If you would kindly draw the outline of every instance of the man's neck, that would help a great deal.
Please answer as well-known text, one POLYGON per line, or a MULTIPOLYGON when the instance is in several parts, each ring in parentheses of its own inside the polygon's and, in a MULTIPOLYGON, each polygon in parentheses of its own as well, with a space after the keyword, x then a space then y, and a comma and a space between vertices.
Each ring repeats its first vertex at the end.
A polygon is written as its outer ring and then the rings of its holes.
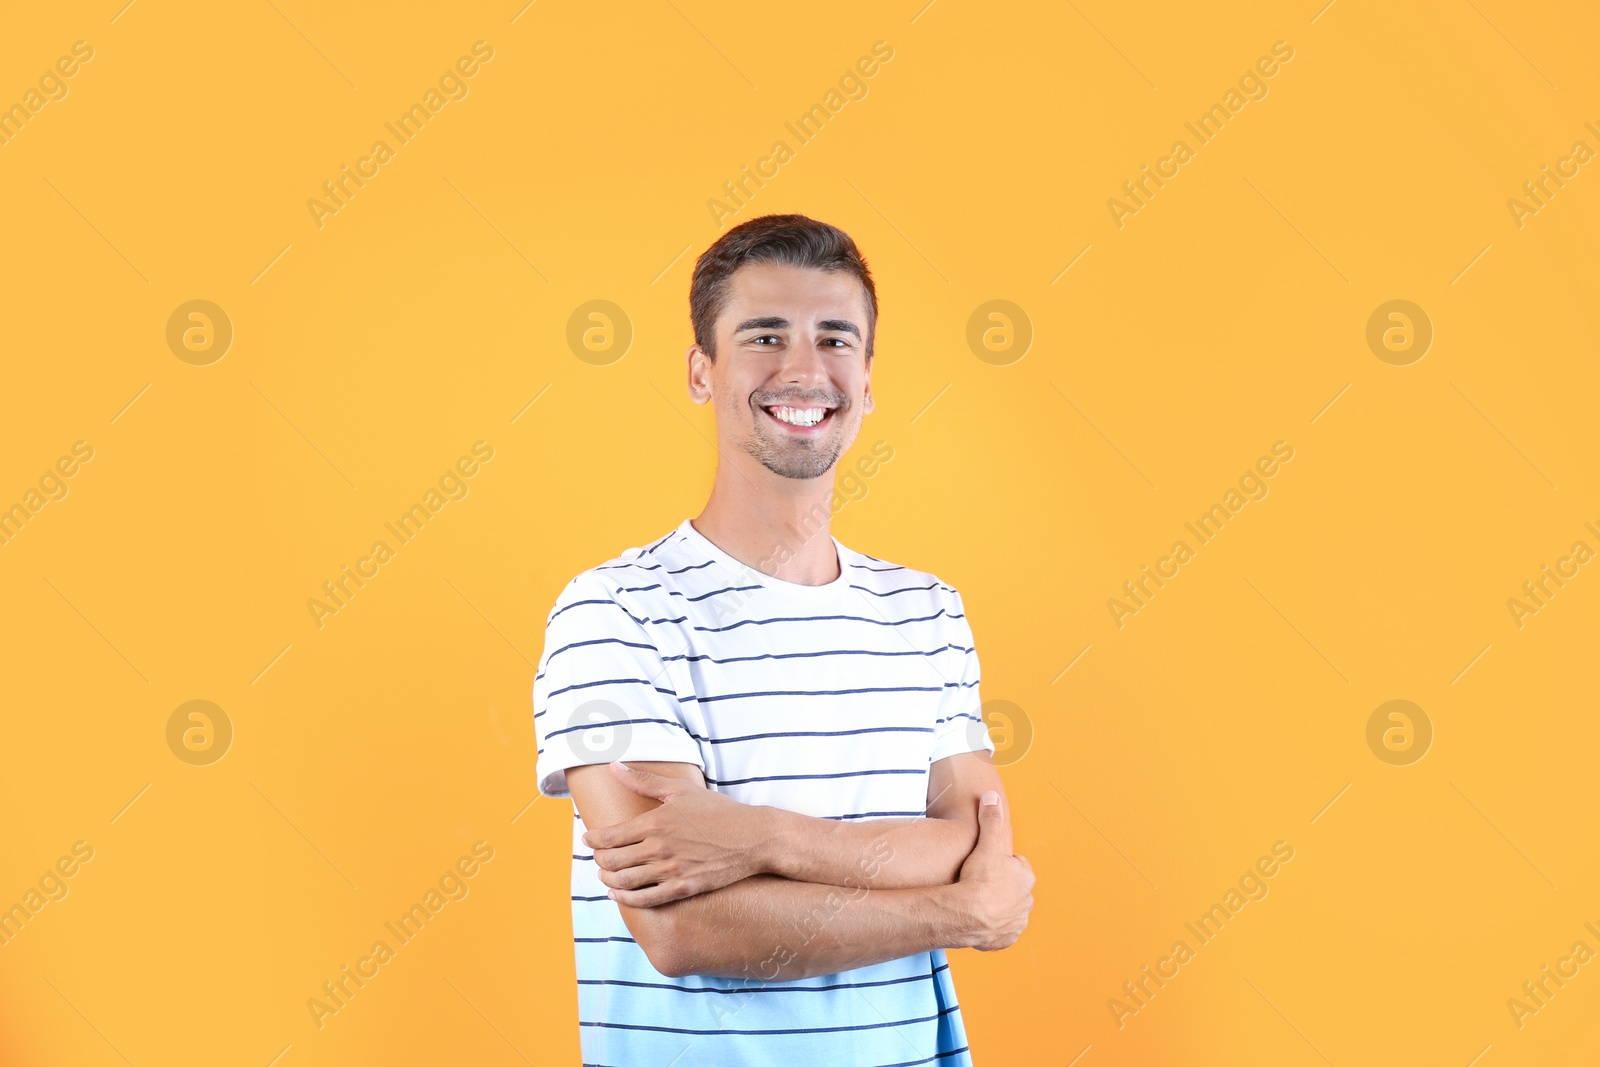
MULTIPOLYGON (((755 486, 746 481, 736 488, 724 479, 725 468, 719 468, 717 479, 705 508, 691 523, 697 531, 731 557, 776 579, 802 585, 825 585, 839 578, 841 565, 835 550, 830 529, 833 480, 831 474, 807 483, 791 482, 768 493, 768 485, 755 486)), ((760 474, 773 479, 778 477, 763 469, 760 474)))

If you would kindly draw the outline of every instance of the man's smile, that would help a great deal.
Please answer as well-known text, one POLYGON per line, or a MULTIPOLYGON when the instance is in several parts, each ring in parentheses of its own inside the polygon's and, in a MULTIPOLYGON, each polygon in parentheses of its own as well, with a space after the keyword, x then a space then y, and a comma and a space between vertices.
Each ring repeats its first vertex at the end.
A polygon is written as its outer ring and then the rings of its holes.
POLYGON ((781 424, 786 432, 804 435, 814 435, 821 432, 822 428, 829 425, 837 407, 825 405, 800 405, 779 404, 775 405, 760 405, 761 409, 773 421, 781 424))

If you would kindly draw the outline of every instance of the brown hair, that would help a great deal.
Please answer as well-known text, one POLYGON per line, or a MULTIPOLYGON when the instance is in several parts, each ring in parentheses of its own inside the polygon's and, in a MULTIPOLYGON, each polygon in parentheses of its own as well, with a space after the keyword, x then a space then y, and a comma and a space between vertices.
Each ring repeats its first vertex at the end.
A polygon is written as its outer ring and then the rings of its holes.
POLYGON ((850 273, 859 280, 867 296, 866 360, 872 360, 878 306, 874 282, 866 262, 850 235, 831 225, 799 214, 775 214, 756 217, 732 227, 699 256, 694 269, 690 293, 690 311, 695 341, 715 362, 715 322, 726 304, 731 277, 743 264, 769 262, 824 271, 850 273))

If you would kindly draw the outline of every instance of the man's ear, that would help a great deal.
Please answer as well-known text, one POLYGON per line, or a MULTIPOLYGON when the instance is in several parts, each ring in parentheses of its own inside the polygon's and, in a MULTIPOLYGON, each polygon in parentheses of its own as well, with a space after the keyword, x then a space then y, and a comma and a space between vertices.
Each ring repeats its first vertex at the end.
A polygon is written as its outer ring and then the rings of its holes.
POLYGON ((687 384, 690 398, 697 405, 705 404, 712 398, 711 373, 711 360, 699 344, 695 342, 686 351, 687 384))
POLYGON ((874 405, 873 395, 871 389, 871 361, 869 360, 866 366, 866 375, 864 383, 864 393, 862 409, 864 415, 872 412, 874 405))

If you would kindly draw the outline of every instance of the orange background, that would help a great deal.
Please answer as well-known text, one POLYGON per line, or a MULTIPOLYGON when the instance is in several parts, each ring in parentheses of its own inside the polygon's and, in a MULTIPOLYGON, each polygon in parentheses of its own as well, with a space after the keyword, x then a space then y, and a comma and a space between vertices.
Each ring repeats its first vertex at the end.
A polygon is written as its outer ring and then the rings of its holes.
POLYGON ((1594 658, 1600 579, 1590 562, 1519 628, 1506 603, 1600 524, 1594 433, 1598 175, 1590 162, 1521 227, 1506 203, 1600 125, 1593 7, 1504 3, 1159 5, 737 5, 688 0, 597 7, 551 0, 348 8, 291 0, 225 5, 108 2, 19 8, 0 37, 0 105, 24 96, 81 39, 94 53, 0 150, 7 253, 0 262, 0 507, 19 502, 78 440, 94 453, 0 550, 4 645, 0 907, 20 901, 79 840, 94 853, 0 952, 0 1062, 22 1064, 577 1063, 568 884, 569 805, 535 798, 530 688, 549 605, 570 577, 697 514, 713 473, 712 421, 683 391, 689 270, 725 225, 765 212, 800 211, 839 224, 861 243, 881 286, 875 409, 850 460, 883 439, 896 454, 836 518, 848 546, 936 573, 963 591, 983 658, 983 696, 1017 705, 1006 757, 1018 844, 1040 875, 1032 926, 1012 951, 952 956, 979 1064, 1579 1064, 1600 1050, 1600 964, 1589 963, 1519 1029, 1505 1003, 1600 925, 1594 658), (305 1006, 479 840, 495 850, 469 886, 320 1030, 305 1006), (1269 886, 1120 1029, 1107 1005, 1280 840, 1295 850, 1269 886), (1117 625, 1107 604, 1279 440, 1295 457, 1136 614, 1117 625), (316 624, 307 605, 480 440, 494 458, 338 612, 316 624), (494 55, 339 211, 316 222, 307 204, 480 39, 494 55), (1367 346, 1368 317, 1396 298, 1421 307, 1435 334, 1422 359, 1394 366, 1367 346), (1367 745, 1368 718, 1394 698, 1420 706, 1434 733, 1423 759, 1393 766, 1367 745), (168 719, 191 699, 221 707, 234 733, 223 759, 197 767, 168 747, 168 719), (221 359, 195 366, 168 348, 168 318, 196 298, 221 307, 234 333, 221 359), (580 360, 566 339, 573 309, 600 298, 623 308, 633 336, 621 358, 580 360), (1185 130, 1281 40, 1294 54, 1206 145, 1185 130), (881 40, 894 53, 805 145, 786 129, 881 40), (1032 328, 1028 350, 971 348, 968 319, 989 300, 1013 302, 1032 328), (1183 138, 1195 155, 1120 229, 1106 203, 1183 138), (720 226, 707 202, 780 140, 793 156, 720 226))

